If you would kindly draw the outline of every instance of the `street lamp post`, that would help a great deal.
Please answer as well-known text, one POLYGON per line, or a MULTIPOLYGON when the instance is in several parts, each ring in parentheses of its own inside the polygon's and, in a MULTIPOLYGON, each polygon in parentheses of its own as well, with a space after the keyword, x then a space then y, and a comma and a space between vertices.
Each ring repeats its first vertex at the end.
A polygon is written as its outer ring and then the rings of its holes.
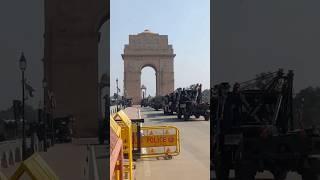
POLYGON ((54 120, 52 114, 52 109, 50 108, 51 109, 49 114, 49 118, 51 125, 51 146, 55 145, 55 135, 54 120))
POLYGON ((46 91, 47 93, 47 83, 46 79, 43 79, 42 84, 43 82, 43 103, 44 101, 43 106, 43 122, 44 134, 43 132, 44 138, 43 137, 44 143, 43 141, 44 145, 44 151, 47 152, 47 127, 46 129, 47 123, 47 112, 46 108, 47 104, 46 98, 47 96, 46 91))
POLYGON ((24 73, 26 69, 26 60, 23 52, 22 52, 19 63, 19 66, 22 73, 22 157, 24 161, 26 158, 26 145, 25 128, 25 111, 24 113, 25 107, 25 96, 24 98, 25 92, 24 94, 25 88, 25 80, 24 73))
POLYGON ((118 79, 117 77, 116 82, 117 88, 116 86, 117 90, 116 92, 117 92, 116 104, 116 108, 118 112, 119 111, 118 106, 119 102, 118 101, 119 97, 118 90, 119 90, 118 85, 118 79))

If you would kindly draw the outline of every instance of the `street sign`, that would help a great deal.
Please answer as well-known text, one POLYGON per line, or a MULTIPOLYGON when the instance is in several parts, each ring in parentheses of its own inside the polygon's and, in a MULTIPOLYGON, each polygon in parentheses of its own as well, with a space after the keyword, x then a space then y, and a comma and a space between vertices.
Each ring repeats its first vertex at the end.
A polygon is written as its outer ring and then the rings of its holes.
MULTIPOLYGON (((173 126, 143 126, 145 127, 141 127, 141 134, 140 140, 141 144, 141 148, 145 150, 146 151, 142 151, 141 156, 142 158, 161 157, 172 156, 176 156, 180 154, 180 136, 178 128, 177 128, 173 126)), ((134 138, 134 147, 137 147, 137 136, 133 136, 134 138)))
POLYGON ((141 147, 155 147, 172 146, 176 146, 177 144, 177 136, 175 135, 153 135, 149 136, 142 136, 141 139, 141 147))

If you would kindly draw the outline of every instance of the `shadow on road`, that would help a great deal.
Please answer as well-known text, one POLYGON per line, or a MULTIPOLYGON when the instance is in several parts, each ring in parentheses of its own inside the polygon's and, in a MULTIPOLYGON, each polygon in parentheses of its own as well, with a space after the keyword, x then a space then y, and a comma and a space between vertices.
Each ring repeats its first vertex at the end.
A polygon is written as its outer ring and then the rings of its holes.
POLYGON ((184 119, 173 118, 169 118, 163 119, 165 118, 157 119, 159 118, 155 118, 153 119, 148 119, 149 122, 160 122, 158 123, 165 122, 179 122, 183 123, 182 122, 186 123, 190 122, 191 124, 191 122, 200 121, 206 121, 204 120, 194 119, 190 119, 186 121, 182 120, 184 119))
POLYGON ((141 111, 144 112, 145 119, 146 118, 152 118, 156 117, 165 116, 163 113, 163 111, 141 111), (151 112, 153 113, 150 113, 151 112))
MULTIPOLYGON (((165 161, 169 161, 173 159, 167 160, 162 157, 158 157, 160 158, 143 158, 136 161, 137 162, 148 161, 152 162, 159 161, 163 161, 161 160, 165 161)), ((174 157, 173 158, 174 160, 174 157)))

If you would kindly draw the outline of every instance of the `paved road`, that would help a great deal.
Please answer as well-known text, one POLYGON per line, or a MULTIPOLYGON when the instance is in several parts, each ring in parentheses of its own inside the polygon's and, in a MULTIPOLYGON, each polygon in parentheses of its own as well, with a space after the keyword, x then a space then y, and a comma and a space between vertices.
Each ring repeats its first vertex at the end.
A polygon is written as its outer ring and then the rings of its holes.
POLYGON ((204 121, 203 118, 197 119, 193 118, 189 121, 178 120, 175 115, 171 116, 164 116, 162 111, 154 111, 149 108, 143 108, 141 111, 145 118, 145 123, 142 125, 170 125, 178 127, 180 129, 181 147, 181 154, 171 160, 166 160, 146 159, 136 162, 136 180, 174 180, 178 179, 189 180, 208 180, 210 176, 210 121, 204 121))
MULTIPOLYGON (((257 173, 255 177, 256 179, 257 180, 273 180, 273 175, 268 171, 263 171, 265 172, 257 173)), ((299 173, 293 172, 289 172, 287 175, 286 180, 302 180, 302 179, 301 175, 297 174, 299 173)), ((231 170, 229 176, 230 178, 234 178, 234 172, 235 171, 231 170)), ((216 177, 214 176, 213 176, 214 178, 216 177)))

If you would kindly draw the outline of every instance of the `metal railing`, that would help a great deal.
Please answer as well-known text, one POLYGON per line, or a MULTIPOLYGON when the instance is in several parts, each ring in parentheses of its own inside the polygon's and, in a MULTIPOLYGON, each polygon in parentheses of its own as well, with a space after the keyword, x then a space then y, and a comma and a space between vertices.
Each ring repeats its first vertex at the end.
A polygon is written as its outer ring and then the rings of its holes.
MULTIPOLYGON (((15 165, 15 163, 19 163, 22 159, 22 139, 18 138, 20 139, 11 140, 0 142, 0 155, 1 159, 0 163, 0 167, 5 168, 9 167, 11 165, 15 165)), ((26 138, 26 145, 29 152, 28 151, 30 157, 34 152, 40 152, 44 150, 44 142, 39 140, 39 138, 35 135, 33 140, 30 138, 26 138)), ((50 139, 48 139, 47 141, 49 148, 52 144, 50 139)))
POLYGON ((114 106, 110 106, 110 115, 112 115, 116 114, 116 113, 124 108, 122 105, 118 105, 118 109, 117 111, 117 107, 115 104, 114 106))

